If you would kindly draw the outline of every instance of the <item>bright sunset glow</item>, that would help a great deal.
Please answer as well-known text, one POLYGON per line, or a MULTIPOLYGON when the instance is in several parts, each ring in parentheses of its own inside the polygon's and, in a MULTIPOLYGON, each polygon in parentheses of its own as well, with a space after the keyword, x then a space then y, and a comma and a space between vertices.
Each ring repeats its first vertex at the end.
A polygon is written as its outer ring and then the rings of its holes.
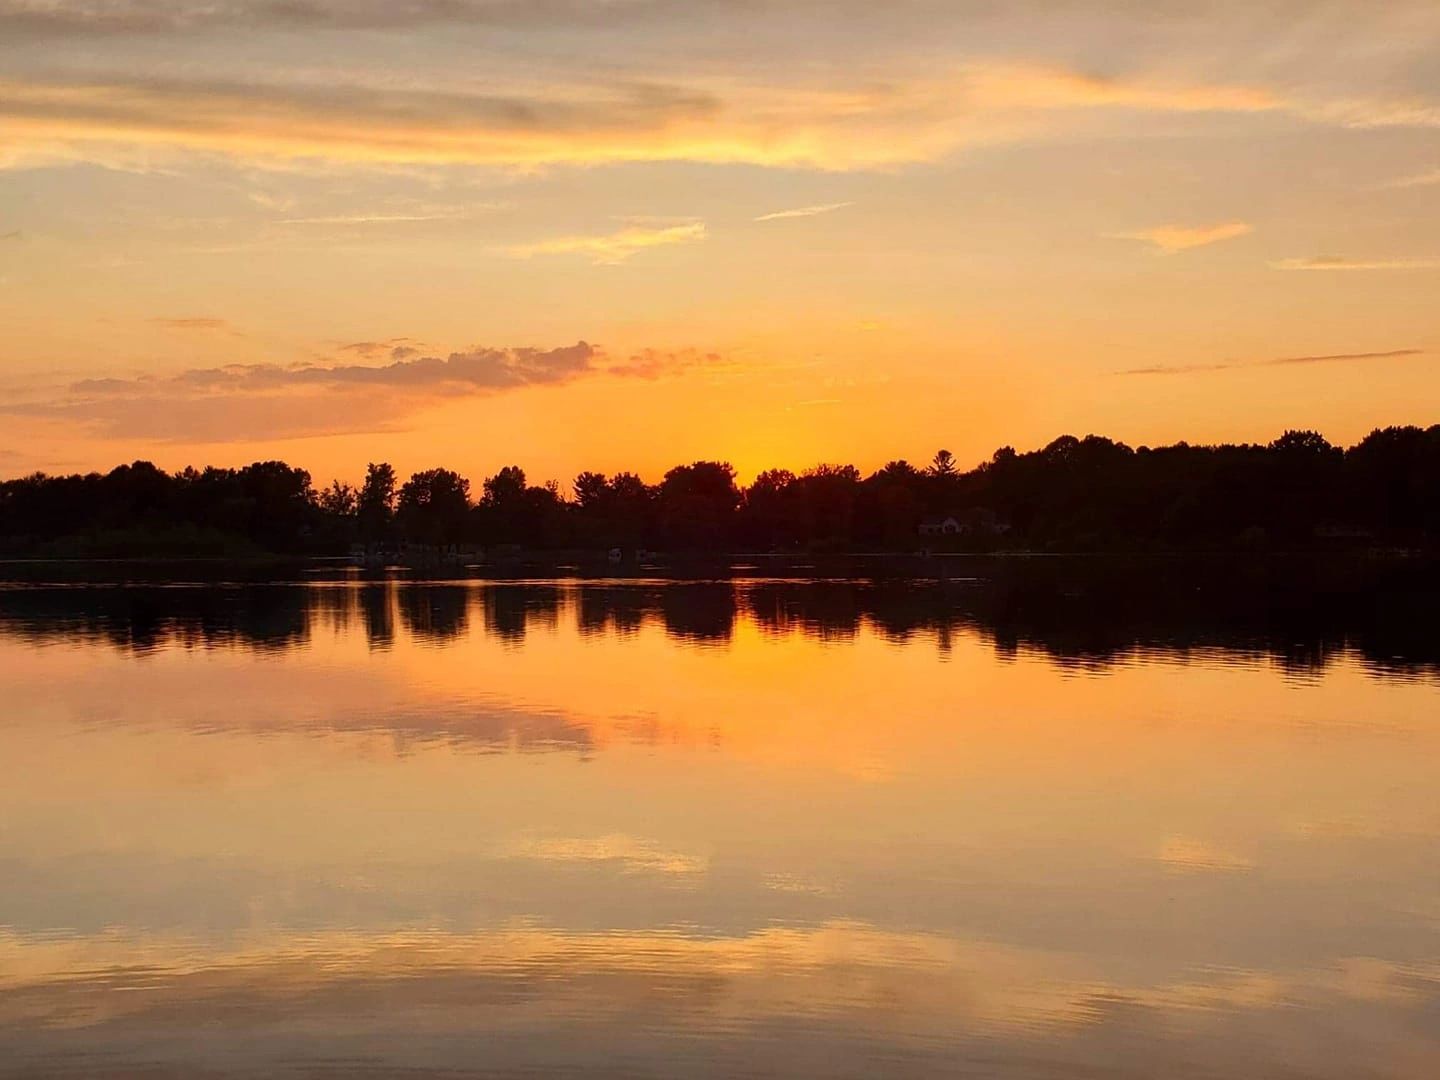
POLYGON ((762 468, 849 460, 867 473, 895 456, 922 461, 943 445, 967 468, 1004 443, 1032 449, 1067 431, 1142 442, 1265 440, 1299 425, 1349 445, 1380 423, 1431 424, 1440 408, 1440 8, 1428 0, 1178 4, 797 3, 789 0, 581 3, 188 0, 0 0, 0 314, 8 330, 0 383, 0 474, 83 471, 143 457, 165 468, 282 458, 328 479, 358 480, 367 460, 392 460, 401 474, 442 463, 477 479, 515 461, 536 481, 633 468, 650 481, 681 460, 728 459, 746 480, 762 468))

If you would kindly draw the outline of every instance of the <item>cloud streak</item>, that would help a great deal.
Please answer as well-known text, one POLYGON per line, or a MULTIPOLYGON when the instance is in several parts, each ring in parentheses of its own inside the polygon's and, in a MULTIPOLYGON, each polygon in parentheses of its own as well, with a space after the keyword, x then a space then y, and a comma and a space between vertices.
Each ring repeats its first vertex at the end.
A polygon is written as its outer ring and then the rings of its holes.
POLYGON ((275 224, 288 225, 351 226, 386 224, 419 223, 446 220, 454 220, 462 216, 458 214, 429 213, 427 214, 364 214, 323 216, 279 219, 275 224))
POLYGON ((554 349, 478 347, 441 356, 419 356, 411 338, 346 344, 341 350, 365 357, 389 356, 388 364, 257 364, 188 369, 174 375, 83 379, 45 397, 11 401, 0 406, 0 415, 83 426, 101 437, 209 443, 244 442, 395 430, 407 417, 439 403, 532 388, 562 386, 584 378, 625 377, 652 380, 702 369, 722 370, 725 362, 718 354, 691 350, 669 351, 650 349, 625 357, 612 357, 588 341, 554 349))
POLYGON ((1255 361, 1227 361, 1212 363, 1184 365, 1160 365, 1121 370, 1114 374, 1127 376, 1182 375, 1242 369, 1251 369, 1284 366, 1337 363, 1378 361, 1423 355, 1425 350, 1414 348, 1370 352, 1325 354, 1284 357, 1255 361))
POLYGON ((108 379, 83 380, 70 386, 72 392, 83 395, 116 396, 151 393, 155 388, 184 389, 205 392, 263 392, 296 387, 340 388, 350 386, 379 387, 398 389, 434 389, 455 386, 473 389, 496 390, 560 382, 590 370, 600 354, 597 348, 583 341, 571 346, 547 350, 478 348, 464 352, 453 352, 446 358, 399 359, 382 366, 350 365, 321 366, 237 365, 225 367, 194 369, 166 378, 108 379))
POLYGON ((354 164, 461 164, 518 167, 681 161, 846 170, 935 160, 962 147, 1081 133, 1076 117, 1123 113, 1246 115, 1286 109, 1286 103, 1267 90, 1247 86, 1088 76, 1062 70, 973 62, 942 76, 905 76, 813 85, 686 74, 668 82, 607 75, 586 80, 571 71, 543 82, 498 79, 483 90, 465 80, 452 80, 439 89, 396 80, 212 80, 157 76, 0 80, 0 141, 11 164, 55 160, 124 161, 127 154, 221 154, 252 160, 318 160, 354 164))
POLYGON ((230 329, 230 324, 224 319, 208 317, 197 317, 165 318, 150 319, 153 324, 169 329, 180 330, 196 330, 205 331, 230 329))
POLYGON ((600 4, 581 0, 387 0, 154 0, 0 0, 0 29, 12 35, 39 38, 87 36, 93 37, 192 34, 207 30, 232 30, 309 32, 319 30, 413 30, 435 25, 473 25, 491 27, 550 25, 603 25, 607 20, 657 13, 659 6, 639 0, 600 4))
POLYGON ((1440 167, 1433 170, 1417 174, 1401 177, 1382 186, 1389 188, 1402 189, 1435 185, 1440 184, 1440 167))
POLYGON ((393 361, 406 360, 420 355, 420 344, 415 339, 403 337, 377 341, 365 341, 348 343, 340 346, 341 352, 350 352, 368 359, 384 356, 393 361))
POLYGON ((1354 258, 1335 256, 1318 256, 1307 258, 1290 258, 1270 263, 1273 269, 1285 271, 1373 271, 1396 270, 1427 270, 1440 269, 1440 256, 1430 256, 1395 258, 1354 258))
POLYGON ((507 247, 502 252, 514 258, 528 259, 535 256, 577 254, 588 256, 595 265, 620 265, 638 253, 651 248, 702 241, 707 237, 705 223, 696 222, 659 228, 633 226, 610 234, 561 237, 507 247))
POLYGON ((1208 226, 1164 225, 1126 233, 1110 234, 1111 238, 1142 241, 1150 244, 1161 253, 1172 254, 1248 235, 1254 231, 1253 226, 1246 222, 1235 221, 1208 226))
POLYGON ((694 349, 670 350, 645 349, 632 355, 626 359, 607 364, 605 371, 613 375, 637 378, 649 381, 697 370, 705 370, 713 373, 730 370, 724 357, 715 352, 705 352, 694 349))
POLYGON ((754 218, 754 222, 762 222, 819 216, 852 206, 852 202, 837 202, 839 203, 822 204, 778 211, 761 215, 754 218))
POLYGON ((1005 5, 988 0, 898 0, 886 5, 839 0, 823 5, 793 0, 381 0, 0 0, 0 143, 10 164, 221 154, 246 160, 398 165, 449 164, 515 167, 677 161, 867 170, 936 160, 964 148, 1003 143, 1182 133, 1185 117, 1208 132, 1220 118, 1283 120, 1295 127, 1440 126, 1440 89, 1427 62, 1440 35, 1440 18, 1427 0, 1313 2, 1218 0, 1201 17, 1178 0, 1005 5))

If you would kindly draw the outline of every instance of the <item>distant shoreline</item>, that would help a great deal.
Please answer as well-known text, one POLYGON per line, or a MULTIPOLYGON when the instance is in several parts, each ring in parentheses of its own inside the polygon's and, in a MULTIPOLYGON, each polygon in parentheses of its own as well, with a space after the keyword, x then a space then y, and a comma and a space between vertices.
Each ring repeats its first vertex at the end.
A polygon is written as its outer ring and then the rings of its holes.
POLYGON ((717 580, 908 580, 921 582, 1001 579, 1024 569, 1050 572, 1067 568, 1142 573, 1196 567, 1319 573, 1328 577, 1338 572, 1369 569, 1440 574, 1440 551, 1425 549, 1371 548, 1321 551, 1170 551, 853 553, 816 555, 763 553, 647 553, 646 560, 611 563, 602 552, 526 553, 497 560, 447 564, 418 562, 362 567, 343 557, 270 555, 234 557, 139 556, 106 558, 0 558, 0 583, 71 582, 235 583, 334 581, 457 581, 570 580, 576 581, 717 580))
POLYGON ((533 484, 519 465, 504 466, 472 491, 470 479, 445 467, 420 470, 403 481, 391 463, 369 461, 360 487, 337 481, 318 489, 309 471, 275 460, 168 473, 145 460, 85 475, 31 476, 0 482, 0 556, 86 560, 115 558, 257 560, 346 556, 357 565, 443 567, 536 565, 626 566, 708 559, 716 562, 843 559, 913 560, 916 552, 1031 558, 1043 555, 1231 552, 1239 554, 1440 549, 1440 426, 1378 428, 1352 447, 1336 447, 1314 431, 1289 430, 1268 444, 1132 446, 1096 435, 1065 435, 1032 452, 1005 447, 966 472, 942 449, 923 467, 895 459, 867 476, 853 465, 821 463, 801 473, 769 468, 744 485, 729 462, 705 460, 674 466, 655 484, 630 473, 580 472, 568 483, 533 484))

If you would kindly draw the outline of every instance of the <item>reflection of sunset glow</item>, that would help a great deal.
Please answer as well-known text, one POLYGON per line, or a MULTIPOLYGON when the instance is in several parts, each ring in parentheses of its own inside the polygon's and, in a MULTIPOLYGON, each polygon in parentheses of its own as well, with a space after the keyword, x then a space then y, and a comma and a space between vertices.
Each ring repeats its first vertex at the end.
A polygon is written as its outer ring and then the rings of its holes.
POLYGON ((660 849, 641 838, 620 834, 611 834, 593 838, 565 838, 557 837, 525 838, 506 853, 512 857, 537 859, 541 861, 615 863, 629 871, 650 872, 679 877, 686 877, 705 873, 708 861, 705 857, 660 849))
MULTIPOLYGON (((916 1052, 944 1038, 961 1047, 973 1039, 1011 1039, 1028 1054, 1068 1056, 1066 1040, 1099 1037, 1112 1022, 1107 1010, 1122 1006, 1152 1014, 1156 1022, 1224 1029, 1227 1016, 1264 1017, 1293 1039, 1286 1022, 1317 1006, 1347 1011, 1362 1019, 1353 1036, 1379 1050, 1387 1032, 1362 1025, 1367 1004, 1422 1005, 1426 999, 1413 985, 1436 974, 1362 959, 1280 973, 1210 971, 1201 979, 1149 985, 1113 983, 1075 957, 923 934, 889 932, 859 923, 833 922, 809 930, 770 929, 740 938, 700 939, 673 933, 578 934, 526 927, 467 936, 408 933, 364 936, 336 933, 285 938, 219 950, 179 940, 108 937, 31 943, 0 934, 0 1014, 15 1033, 38 1029, 79 1040, 120 1027, 146 1038, 173 1023, 205 1023, 243 1007, 235 1034, 279 1025, 302 1000, 301 1031, 354 1036, 368 1025, 392 1033, 386 1056, 403 1056, 407 1039, 486 1035, 505 1024, 496 1007, 544 988, 528 1022, 616 1022, 651 1040, 675 1025, 697 1024, 753 1036, 765 1024, 799 1019, 838 1039, 846 1025, 858 1024, 899 1052, 916 1052)), ((1415 1047, 1416 1060, 1440 1065, 1440 1057, 1415 1047)))
POLYGON ((1171 837, 1163 844, 1157 857, 1168 867, 1179 872, 1242 872, 1254 869, 1254 863, 1246 858, 1218 849, 1201 840, 1184 837, 1171 837))
MULTIPOLYGON (((1432 791, 1434 677, 1383 678, 1345 651, 1299 677, 1262 653, 1211 646, 1185 653, 1126 649, 1078 664, 1035 645, 1000 648, 979 625, 949 622, 931 602, 867 605, 853 588, 535 583, 422 587, 394 584, 229 592, 218 607, 174 591, 139 603, 142 622, 85 613, 130 611, 124 595, 36 594, 44 623, 10 595, 0 625, 1 728, 0 859, 8 874, 0 909, 0 1050, 47 1060, 125 1039, 156 1046, 175 1028, 213 1030, 209 1051, 268 1070, 271 1059, 222 1041, 288 1026, 322 1060, 339 1043, 385 1035, 377 1060, 405 1064, 420 1040, 495 1040, 521 1022, 547 1037, 517 1055, 565 1054, 601 1026, 639 1055, 678 1060, 665 1040, 721 1030, 753 1039, 799 1024, 785 1046, 841 1045, 851 1037, 933 1065, 932 1053, 1017 1055, 1064 1064, 1139 1053, 1136 1069, 1200 1043, 1247 1060, 1280 1047, 1326 1080, 1353 1057, 1310 1050, 1319 1023, 1370 1049, 1396 1045, 1395 1018, 1434 1004, 1421 957, 1438 909, 1413 874, 1440 828, 1432 791)), ((1404 1052, 1428 1068, 1440 1047, 1415 1036, 1404 1052)))

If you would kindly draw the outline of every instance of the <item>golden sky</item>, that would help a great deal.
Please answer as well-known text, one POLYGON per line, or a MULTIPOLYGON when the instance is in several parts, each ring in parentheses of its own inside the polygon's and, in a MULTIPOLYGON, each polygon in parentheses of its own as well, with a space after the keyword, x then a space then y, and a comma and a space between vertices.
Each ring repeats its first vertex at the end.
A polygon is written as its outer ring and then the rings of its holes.
POLYGON ((1440 412, 1440 8, 1430 0, 1085 2, 706 0, 303 0, 0 1, 0 474, 99 468, 142 456, 168 467, 282 456, 326 481, 387 457, 402 471, 446 463, 477 479, 515 461, 539 479, 632 467, 650 478, 683 459, 727 457, 742 471, 844 460, 866 469, 947 446, 968 466, 1006 442, 1027 449, 1062 433, 1102 432, 1132 442, 1268 439, 1287 426, 1312 426, 1345 443, 1384 423, 1435 423, 1440 412))

